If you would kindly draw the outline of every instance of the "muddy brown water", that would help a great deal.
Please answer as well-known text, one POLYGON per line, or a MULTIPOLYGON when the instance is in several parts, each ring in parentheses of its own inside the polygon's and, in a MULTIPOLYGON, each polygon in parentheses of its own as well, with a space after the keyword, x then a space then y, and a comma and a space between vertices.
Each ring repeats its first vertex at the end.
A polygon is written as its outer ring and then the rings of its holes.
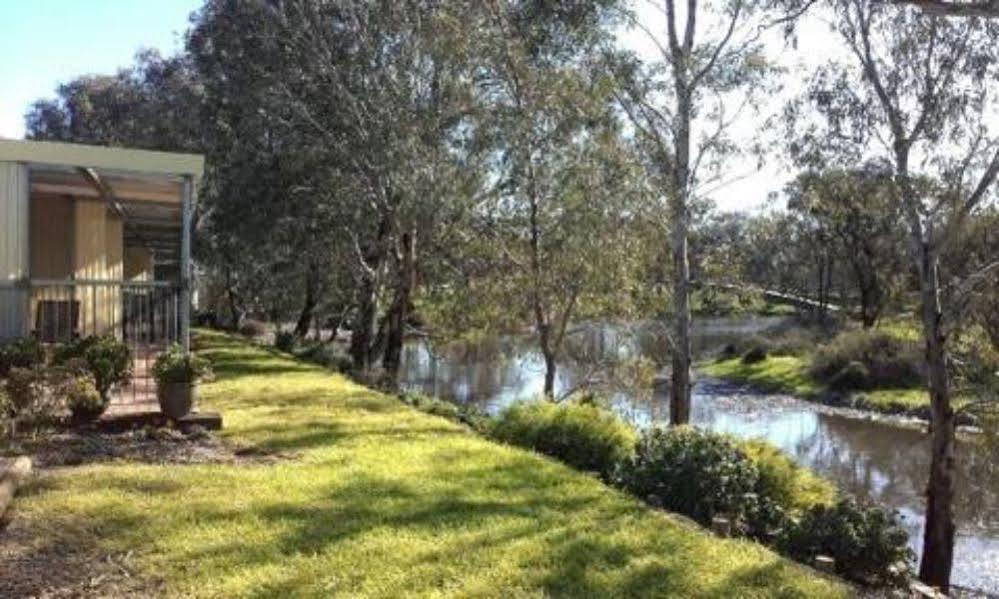
MULTIPOLYGON (((784 395, 766 394, 708 377, 698 377, 694 387, 692 419, 696 425, 746 438, 763 438, 784 450, 802 464, 833 481, 854 496, 898 511, 910 534, 910 546, 919 555, 922 534, 925 484, 929 461, 929 440, 920 427, 909 427, 834 410, 784 395)), ((543 359, 527 339, 505 338, 471 346, 432 348, 426 341, 412 340, 404 348, 401 382, 404 387, 459 403, 472 403, 493 414, 514 401, 538 397, 543 387, 543 359)), ((956 510, 958 526, 953 581, 957 585, 999 596, 999 452, 979 442, 965 439, 958 444, 959 474, 956 510)), ((639 324, 630 326, 592 325, 579 327, 571 336, 569 355, 560 366, 556 383, 557 394, 575 388, 582 379, 593 377, 602 356, 644 356, 659 364, 667 352, 657 325, 639 324)), ((711 319, 694 322, 694 347, 701 355, 745 335, 763 335, 786 323, 782 318, 762 317, 747 319, 711 319)), ((667 398, 653 391, 617 385, 612 395, 613 409, 640 428, 669 420, 667 398)))

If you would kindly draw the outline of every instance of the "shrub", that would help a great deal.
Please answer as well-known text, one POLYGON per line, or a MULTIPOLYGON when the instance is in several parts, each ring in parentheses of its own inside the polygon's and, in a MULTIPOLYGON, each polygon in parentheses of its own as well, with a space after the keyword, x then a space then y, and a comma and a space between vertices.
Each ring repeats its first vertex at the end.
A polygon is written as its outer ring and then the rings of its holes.
POLYGON ((264 322, 252 319, 246 319, 239 325, 239 333, 248 338, 255 338, 263 336, 267 330, 266 324, 264 322))
POLYGON ((278 331, 275 335, 274 345, 278 349, 285 352, 291 353, 295 347, 297 338, 293 331, 278 331))
POLYGON ((757 345, 752 347, 744 353, 741 359, 742 363, 747 364, 752 364, 761 362, 767 358, 767 349, 761 345, 757 345))
POLYGON ((827 344, 817 349, 810 371, 813 377, 823 382, 830 383, 835 380, 841 389, 856 388, 885 388, 918 386, 922 381, 922 361, 917 347, 913 342, 876 330, 856 330, 842 333, 827 344), (858 363, 867 369, 866 375, 856 367, 851 363, 858 363), (860 387, 846 386, 854 383, 864 385, 860 387))
POLYGON ((182 347, 177 344, 173 344, 165 351, 160 354, 154 363, 152 370, 157 383, 192 383, 211 375, 209 362, 205 358, 192 353, 185 353, 182 347))
POLYGON ((755 492, 760 496, 768 498, 789 511, 802 511, 817 505, 831 505, 835 499, 836 490, 833 484, 801 466, 778 448, 762 440, 750 440, 740 444, 741 448, 755 465, 759 474, 755 492))
POLYGON ((56 397, 50 390, 49 386, 50 382, 49 373, 41 368, 15 368, 9 370, 6 385, 6 393, 8 397, 8 413, 9 417, 25 421, 38 423, 55 419, 61 407, 56 397))
POLYGON ((69 410, 75 422, 87 422, 94 421, 102 415, 108 406, 108 400, 99 393, 93 380, 88 374, 81 376, 67 376, 56 388, 55 393, 62 398, 69 410))
POLYGON ((637 444, 634 456, 623 464, 618 475, 619 482, 625 489, 641 498, 654 497, 664 508, 684 514, 704 524, 709 524, 714 516, 723 514, 733 519, 744 518, 756 508, 751 505, 759 476, 758 469, 732 439, 724 435, 683 426, 665 429, 654 428, 645 433, 637 444))
POLYGON ((0 345, 0 377, 6 377, 12 368, 32 368, 43 363, 45 358, 44 350, 41 344, 34 338, 22 338, 0 345))
POLYGON ((900 563, 909 564, 914 557, 907 545, 908 536, 895 513, 876 507, 864 507, 849 499, 844 499, 831 506, 816 506, 806 512, 798 522, 788 527, 780 541, 781 550, 800 561, 808 562, 818 555, 834 557, 836 572, 846 578, 869 585, 896 585, 904 582, 904 573, 897 572, 894 567, 900 563))
POLYGON ((594 405, 569 402, 558 404, 544 400, 529 402, 519 402, 508 407, 490 424, 489 433, 497 439, 512 444, 533 449, 539 452, 559 459, 581 470, 598 472, 604 476, 609 476, 619 464, 631 454, 635 438, 634 430, 614 414, 594 405))
POLYGON ((863 363, 856 361, 850 362, 828 380, 829 387, 835 390, 864 390, 873 388, 872 378, 869 370, 863 363))
POLYGON ((110 335, 89 336, 66 344, 57 349, 53 361, 55 365, 64 365, 74 359, 80 359, 85 362, 94 380, 96 387, 102 398, 108 399, 110 390, 114 385, 128 382, 131 378, 131 354, 126 344, 110 335))

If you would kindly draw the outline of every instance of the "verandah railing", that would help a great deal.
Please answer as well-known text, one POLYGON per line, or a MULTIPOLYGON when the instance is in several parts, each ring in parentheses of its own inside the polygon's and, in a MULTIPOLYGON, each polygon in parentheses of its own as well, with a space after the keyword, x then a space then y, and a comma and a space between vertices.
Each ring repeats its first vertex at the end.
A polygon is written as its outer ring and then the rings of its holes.
POLYGON ((156 390, 150 376, 152 362, 160 351, 168 345, 180 341, 182 297, 180 286, 172 281, 74 280, 54 279, 32 279, 30 284, 0 286, 0 320, 8 336, 32 336, 45 343, 62 343, 91 335, 109 335, 124 341, 128 345, 132 355, 133 383, 116 390, 119 401, 148 402, 156 390))

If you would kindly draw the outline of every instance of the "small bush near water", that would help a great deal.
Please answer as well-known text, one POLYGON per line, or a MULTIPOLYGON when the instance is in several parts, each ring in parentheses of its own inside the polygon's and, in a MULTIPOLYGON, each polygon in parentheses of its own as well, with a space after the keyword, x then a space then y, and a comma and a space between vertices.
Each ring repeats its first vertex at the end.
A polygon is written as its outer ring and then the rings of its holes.
POLYGON ((513 404, 502 412, 489 426, 489 434, 500 441, 528 448, 559 459, 583 471, 594 471, 608 477, 621 462, 631 455, 635 441, 635 434, 632 428, 613 413, 590 403, 567 402, 555 403, 543 400, 513 404))
POLYGON ((638 443, 634 457, 622 464, 617 476, 618 483, 632 494, 708 525, 716 515, 730 519, 737 533, 776 544, 781 550, 802 562, 809 563, 819 554, 835 558, 837 572, 850 579, 872 585, 887 585, 902 582, 902 577, 894 567, 911 559, 907 544, 907 535, 894 514, 877 507, 860 507, 850 501, 836 500, 833 486, 797 465, 777 449, 761 441, 739 442, 728 436, 687 427, 676 427, 667 429, 650 429, 638 443))
POLYGON ((907 533, 900 523, 896 514, 880 508, 862 506, 849 499, 843 499, 831 506, 819 505, 809 510, 797 521, 788 526, 778 543, 783 552, 800 561, 808 562, 817 555, 826 555, 834 558, 836 572, 848 579, 872 586, 893 586, 903 583, 908 565, 914 557, 907 545, 907 533), (896 568, 901 563, 904 567, 896 568))
POLYGON ((709 525, 715 516, 723 515, 737 522, 737 526, 747 526, 747 519, 757 513, 760 497, 756 494, 760 477, 758 468, 744 451, 730 437, 686 427, 654 428, 645 433, 637 444, 634 456, 623 464, 618 474, 619 484, 633 494, 672 511, 684 514, 705 525, 709 525))
POLYGON ((838 390, 865 390, 877 388, 901 388, 917 386, 922 382, 922 361, 916 344, 885 332, 874 330, 857 330, 842 333, 816 351, 810 370, 812 376, 838 390))

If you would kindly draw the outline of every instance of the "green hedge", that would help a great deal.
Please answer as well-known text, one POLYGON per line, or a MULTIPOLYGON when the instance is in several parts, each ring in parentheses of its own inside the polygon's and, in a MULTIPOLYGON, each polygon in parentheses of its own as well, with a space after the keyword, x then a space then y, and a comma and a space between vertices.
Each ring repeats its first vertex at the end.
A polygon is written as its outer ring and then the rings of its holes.
POLYGON ((502 412, 490 425, 488 431, 491 436, 504 442, 533 449, 541 453, 555 457, 581 470, 597 472, 608 478, 623 460, 631 455, 635 442, 634 430, 613 413, 590 403, 567 402, 557 403, 543 400, 513 404, 502 412))

